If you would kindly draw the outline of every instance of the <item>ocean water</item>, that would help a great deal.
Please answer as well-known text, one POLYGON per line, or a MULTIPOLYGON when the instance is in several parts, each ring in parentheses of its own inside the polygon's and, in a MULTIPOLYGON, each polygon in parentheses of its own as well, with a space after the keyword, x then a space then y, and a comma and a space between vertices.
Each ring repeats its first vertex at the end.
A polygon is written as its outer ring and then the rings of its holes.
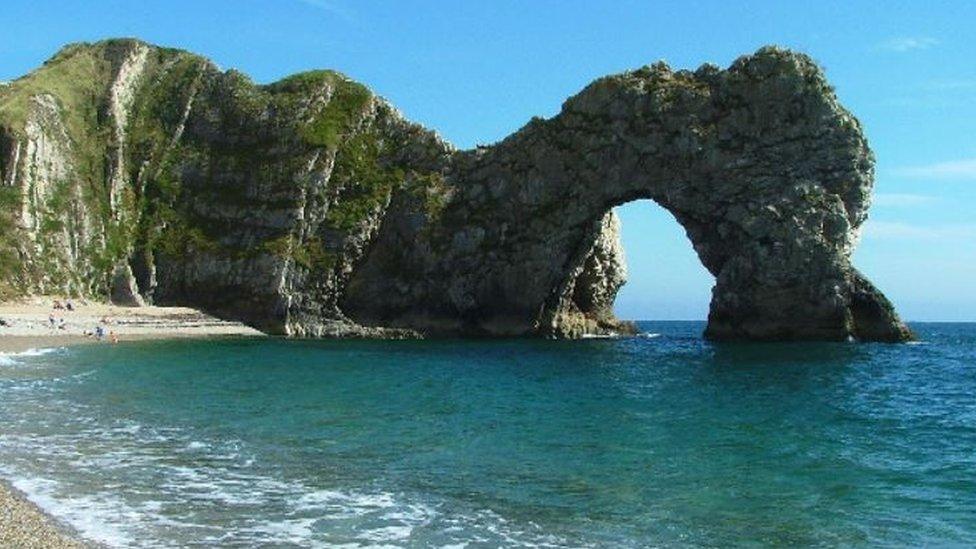
POLYGON ((100 345, 0 356, 0 475, 90 537, 114 546, 591 547, 771 545, 874 546, 971 546, 976 544, 976 324, 917 324, 918 344, 711 344, 700 339, 701 323, 642 323, 643 337, 584 341, 296 341, 216 340, 100 345))

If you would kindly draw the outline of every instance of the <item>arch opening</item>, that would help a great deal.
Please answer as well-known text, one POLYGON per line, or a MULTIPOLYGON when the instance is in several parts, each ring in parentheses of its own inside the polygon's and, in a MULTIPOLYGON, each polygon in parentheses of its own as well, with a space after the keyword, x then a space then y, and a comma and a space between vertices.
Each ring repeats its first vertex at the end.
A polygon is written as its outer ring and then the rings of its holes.
POLYGON ((615 199, 580 224, 573 224, 580 239, 571 245, 564 268, 560 270, 540 323, 543 333, 558 337, 595 337, 618 334, 632 334, 642 331, 639 321, 656 320, 704 321, 709 317, 715 277, 706 267, 695 242, 695 237, 685 225, 692 219, 686 219, 658 201, 646 188, 615 199))
POLYGON ((613 208, 620 220, 620 234, 627 272, 627 281, 618 291, 614 304, 614 313, 618 318, 631 321, 660 320, 704 321, 708 318, 709 305, 715 278, 702 264, 682 227, 669 211, 649 199, 637 199, 613 208))

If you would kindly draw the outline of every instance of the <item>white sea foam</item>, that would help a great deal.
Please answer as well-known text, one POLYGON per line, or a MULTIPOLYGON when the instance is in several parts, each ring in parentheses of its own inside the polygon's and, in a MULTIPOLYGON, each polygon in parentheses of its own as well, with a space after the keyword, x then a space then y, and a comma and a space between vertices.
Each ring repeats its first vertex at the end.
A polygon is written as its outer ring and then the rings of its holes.
POLYGON ((21 359, 26 358, 37 357, 47 355, 61 351, 65 349, 64 347, 52 347, 48 348, 32 348, 18 352, 12 352, 0 353, 0 366, 4 366, 15 365, 21 363, 21 359))
POLYGON ((48 347, 46 348, 31 348, 18 352, 10 352, 0 353, 0 357, 34 357, 47 355, 59 352, 65 349, 64 347, 48 347))
POLYGON ((50 354, 58 352, 65 349, 64 347, 50 347, 46 348, 34 348, 28 349, 16 354, 19 356, 41 356, 50 354))
POLYGON ((250 534, 255 542, 280 544, 281 543, 291 543, 301 545, 307 545, 313 534, 313 526, 317 521, 311 517, 303 519, 291 519, 274 522, 261 523, 253 527, 244 529, 241 533, 250 534))
POLYGON ((644 338, 657 338, 661 336, 661 334, 659 333, 647 332, 642 332, 637 334, 637 337, 644 338))
MULTIPOLYGON (((0 441, 0 472, 46 511, 60 517, 86 537, 112 547, 221 546, 255 546, 274 545, 374 547, 435 544, 448 545, 479 543, 486 545, 549 546, 551 539, 534 524, 516 524, 489 510, 457 507, 457 503, 418 494, 395 493, 378 489, 355 490, 344 487, 313 486, 310 479, 263 467, 241 439, 204 438, 186 429, 152 426, 129 420, 106 420, 94 409, 81 404, 52 400, 63 413, 65 424, 58 432, 39 437, 31 430, 5 432, 0 441)), ((24 418, 30 426, 46 416, 24 418)))
MULTIPOLYGON (((70 493, 74 488, 52 480, 20 476, 14 485, 45 510, 63 519, 87 538, 114 547, 162 547, 170 545, 266 545, 293 544, 304 546, 388 547, 423 542, 423 538, 415 539, 418 527, 433 530, 439 545, 460 547, 472 542, 490 545, 531 546, 538 547, 562 545, 566 542, 533 530, 536 526, 518 527, 492 511, 459 512, 446 502, 430 505, 405 496, 384 492, 364 492, 311 488, 299 481, 289 482, 262 475, 243 475, 197 467, 169 467, 165 476, 171 480, 154 488, 150 498, 137 502, 131 500, 134 494, 146 493, 142 488, 119 491, 107 486, 92 493, 70 493), (236 527, 230 529, 210 515, 215 508, 233 518, 236 527)), ((118 466, 106 464, 108 470, 118 466)))
POLYGON ((78 531, 85 538, 111 546, 132 546, 136 540, 111 522, 103 520, 106 516, 132 516, 130 512, 120 511, 124 507, 118 499, 89 496, 70 496, 59 492, 58 483, 47 479, 24 477, 18 477, 10 483, 22 492, 34 503, 47 512, 65 521, 78 531))

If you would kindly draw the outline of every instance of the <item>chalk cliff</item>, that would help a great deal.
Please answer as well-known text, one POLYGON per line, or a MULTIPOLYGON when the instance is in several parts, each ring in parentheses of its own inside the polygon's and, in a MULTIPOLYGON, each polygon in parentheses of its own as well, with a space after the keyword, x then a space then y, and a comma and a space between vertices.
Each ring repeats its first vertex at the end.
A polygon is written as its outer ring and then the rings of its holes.
POLYGON ((190 305, 282 335, 402 337, 453 335, 526 335, 570 337, 632 330, 612 314, 613 301, 626 276, 614 206, 647 197, 670 211, 684 228, 702 263, 716 278, 706 335, 715 339, 797 339, 901 341, 912 337, 884 296, 851 266, 851 253, 867 213, 873 181, 873 158, 856 119, 841 107, 818 67, 805 55, 766 47, 723 70, 708 64, 694 71, 675 71, 661 63, 597 80, 568 101, 553 119, 537 119, 496 145, 459 152, 432 132, 409 121, 365 87, 333 71, 308 72, 259 86, 237 71, 223 71, 202 57, 133 40, 69 45, 35 71, 0 88, 0 293, 40 292, 113 297, 122 301, 190 305))

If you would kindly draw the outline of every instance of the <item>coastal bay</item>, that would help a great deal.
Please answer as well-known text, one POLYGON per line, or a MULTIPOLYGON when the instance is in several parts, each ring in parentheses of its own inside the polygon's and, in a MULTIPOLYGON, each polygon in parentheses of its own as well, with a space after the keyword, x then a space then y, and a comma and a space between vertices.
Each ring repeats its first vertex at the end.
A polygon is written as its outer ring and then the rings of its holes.
POLYGON ((974 73, 976 2, 911 3, 661 2, 409 2, 333 0, 84 2, 5 0, 0 55, 0 549, 337 548, 549 549, 767 547, 976 547, 976 184, 974 73))
POLYGON ((701 338, 702 322, 639 322, 640 337, 573 341, 501 340, 312 341, 277 338, 193 338, 82 345, 0 357, 0 475, 87 539, 113 547, 232 546, 345 546, 439 547, 448 545, 598 547, 766 545, 770 546, 967 546, 975 543, 972 450, 976 441, 972 418, 976 332, 973 324, 913 324, 921 342, 907 345, 831 343, 785 344, 717 344, 701 338))

